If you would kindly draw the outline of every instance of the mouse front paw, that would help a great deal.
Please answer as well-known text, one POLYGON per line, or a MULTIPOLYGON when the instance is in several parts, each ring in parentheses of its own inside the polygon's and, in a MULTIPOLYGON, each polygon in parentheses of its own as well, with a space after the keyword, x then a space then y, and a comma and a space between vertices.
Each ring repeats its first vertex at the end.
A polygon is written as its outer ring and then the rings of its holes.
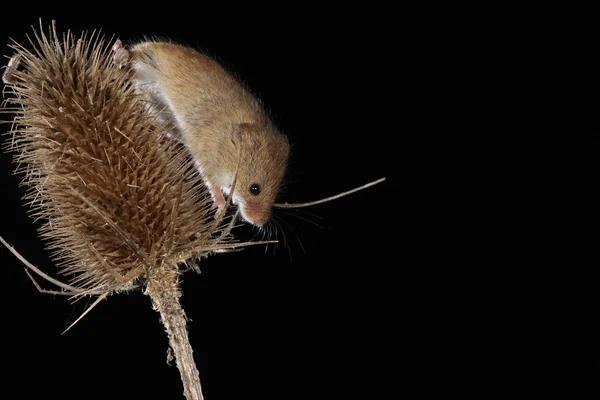
POLYGON ((224 197, 220 191, 216 194, 213 194, 213 208, 216 208, 215 218, 222 218, 224 215, 227 209, 227 203, 224 197))

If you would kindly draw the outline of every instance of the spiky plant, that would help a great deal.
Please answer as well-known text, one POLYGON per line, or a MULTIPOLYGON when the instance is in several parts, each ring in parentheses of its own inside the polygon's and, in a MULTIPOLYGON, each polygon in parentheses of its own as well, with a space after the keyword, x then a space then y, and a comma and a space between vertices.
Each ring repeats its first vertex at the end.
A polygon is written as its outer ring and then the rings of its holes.
POLYGON ((215 219, 210 209, 211 203, 187 153, 176 141, 167 138, 168 127, 159 125, 155 117, 128 81, 128 71, 113 66, 109 43, 94 34, 76 39, 70 32, 59 38, 53 23, 48 35, 34 30, 29 49, 16 43, 12 46, 16 53, 5 73, 5 80, 12 93, 7 102, 14 114, 15 127, 7 144, 28 187, 27 197, 32 215, 44 221, 39 233, 47 242, 55 261, 70 279, 70 295, 98 295, 98 301, 115 292, 141 286, 158 312, 168 334, 184 386, 186 399, 202 399, 199 379, 188 338, 185 315, 179 301, 181 295, 179 280, 184 266, 219 249, 241 246, 232 240, 225 223, 215 219))

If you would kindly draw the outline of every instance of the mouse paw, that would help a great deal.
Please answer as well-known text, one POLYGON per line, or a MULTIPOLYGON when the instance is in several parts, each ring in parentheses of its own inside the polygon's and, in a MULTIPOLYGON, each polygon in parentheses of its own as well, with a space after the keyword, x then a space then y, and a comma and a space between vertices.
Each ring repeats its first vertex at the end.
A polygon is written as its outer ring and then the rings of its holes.
POLYGON ((220 203, 215 202, 215 206, 216 210, 215 217, 218 218, 222 218, 225 214, 227 210, 227 205, 226 201, 221 202, 223 203, 219 202, 220 203))
POLYGON ((113 62, 118 68, 122 68, 126 66, 130 63, 132 57, 130 52, 124 47, 120 39, 117 39, 115 43, 112 48, 113 52, 113 62))
POLYGON ((216 208, 215 218, 221 218, 224 216, 227 209, 227 203, 225 199, 221 193, 220 192, 218 196, 213 196, 213 208, 216 208))
POLYGON ((218 206, 215 213, 215 219, 220 219, 224 217, 226 213, 226 208, 224 207, 218 206))

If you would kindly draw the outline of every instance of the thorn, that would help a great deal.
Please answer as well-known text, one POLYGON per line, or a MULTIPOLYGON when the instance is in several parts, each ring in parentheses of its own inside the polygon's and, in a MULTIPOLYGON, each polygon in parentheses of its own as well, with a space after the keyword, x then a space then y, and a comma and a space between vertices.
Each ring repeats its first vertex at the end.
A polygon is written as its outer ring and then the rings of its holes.
POLYGON ((86 315, 98 304, 107 297, 109 293, 107 292, 102 295, 76 320, 66 329, 62 333, 61 335, 63 335, 69 330, 77 323, 86 315))

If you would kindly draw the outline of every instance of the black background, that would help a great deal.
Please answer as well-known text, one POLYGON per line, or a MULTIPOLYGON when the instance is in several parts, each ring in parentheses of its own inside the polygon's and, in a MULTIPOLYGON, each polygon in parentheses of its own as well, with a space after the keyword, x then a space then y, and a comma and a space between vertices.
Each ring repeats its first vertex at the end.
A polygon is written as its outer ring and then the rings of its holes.
MULTIPOLYGON (((539 315, 543 318, 533 325, 540 328, 534 340, 536 344, 542 344, 539 363, 545 373, 546 382, 552 382, 552 387, 565 389, 569 392, 583 387, 598 392, 592 383, 597 381, 598 368, 600 364, 600 325, 598 321, 600 302, 598 256, 598 246, 600 219, 600 193, 598 180, 600 140, 593 137, 585 139, 569 137, 549 140, 544 150, 545 157, 544 228, 544 301, 541 314, 537 309, 531 317, 539 315)), ((581 120, 573 124, 590 133, 588 124, 584 127, 581 120)))
MULTIPOLYGON (((555 396, 580 397, 575 391, 598 394, 597 382, 600 363, 600 312, 600 275, 598 251, 600 218, 600 189, 598 175, 600 168, 600 137, 598 133, 598 94, 600 90, 597 55, 590 51, 598 36, 597 24, 586 24, 581 13, 571 16, 567 13, 560 24, 549 23, 547 27, 534 31, 534 45, 525 50, 532 62, 532 69, 524 73, 523 89, 539 99, 531 103, 527 96, 525 102, 534 108, 531 132, 536 139, 532 147, 534 152, 542 156, 542 162, 534 166, 534 174, 530 177, 525 175, 525 187, 532 187, 534 182, 543 184, 544 226, 544 268, 533 273, 536 282, 543 282, 543 294, 527 296, 542 301, 534 308, 523 307, 527 312, 528 327, 535 327, 534 334, 520 343, 529 343, 523 353, 539 348, 534 364, 523 363, 531 373, 540 374, 543 378, 539 386, 555 396)), ((525 248, 530 248, 529 239, 525 238, 525 248)), ((530 286, 526 282, 524 286, 529 292, 530 286)), ((523 221, 530 220, 526 214, 523 221)))
MULTIPOLYGON (((238 74, 263 101, 294 147, 283 201, 298 202, 321 198, 387 175, 388 182, 353 196, 297 213, 323 227, 283 213, 287 245, 276 250, 254 247, 235 254, 218 255, 201 262, 201 275, 189 272, 184 276, 182 304, 188 316, 191 340, 206 399, 348 399, 396 397, 389 391, 431 375, 433 368, 414 355, 428 351, 426 341, 413 341, 421 329, 405 322, 409 314, 427 299, 413 296, 400 300, 400 293, 419 283, 410 280, 411 267, 403 257, 403 220, 413 211, 400 206, 405 195, 395 176, 404 155, 413 150, 403 145, 405 109, 401 104, 402 88, 410 80, 399 72, 410 36, 400 40, 399 22, 386 19, 390 10, 325 10, 294 7, 257 12, 236 9, 213 11, 200 4, 184 7, 166 4, 157 7, 80 3, 77 7, 61 9, 13 4, 3 6, 2 53, 10 56, 9 36, 22 44, 40 16, 46 25, 54 18, 60 31, 69 29, 76 33, 100 28, 108 35, 114 34, 127 43, 149 36, 166 37, 208 52, 238 74), (400 340, 400 331, 407 330, 412 340, 400 340)), ((16 398, 102 399, 183 398, 178 369, 166 364, 167 338, 148 298, 140 292, 109 297, 65 335, 60 333, 86 309, 86 299, 73 304, 66 298, 37 293, 17 260, 1 248, 3 288, 1 292, 3 341, 3 391, 17 391, 16 398)), ((12 175, 11 156, 0 154, 2 218, 0 234, 31 262, 54 276, 58 275, 21 199, 20 177, 12 175)), ((412 164, 403 174, 413 175, 426 166, 412 164)), ((243 227, 238 235, 251 239, 255 232, 243 227)))

